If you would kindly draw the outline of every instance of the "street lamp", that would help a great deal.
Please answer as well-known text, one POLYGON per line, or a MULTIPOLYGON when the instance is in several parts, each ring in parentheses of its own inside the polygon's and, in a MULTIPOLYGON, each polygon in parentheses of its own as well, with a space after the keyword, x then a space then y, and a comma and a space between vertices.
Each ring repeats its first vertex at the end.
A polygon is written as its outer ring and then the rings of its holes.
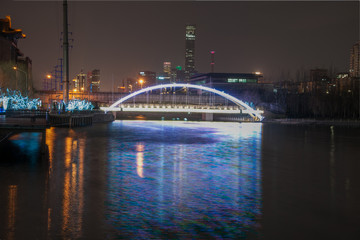
MULTIPOLYGON (((47 78, 50 82, 50 90, 53 90, 52 85, 52 81, 51 80, 52 76, 49 74, 46 75, 47 78)), ((48 85, 47 84, 47 86, 48 86, 48 85)))
POLYGON ((141 90, 143 87, 144 80, 142 79, 140 79, 139 82, 141 86, 141 90))
MULTIPOLYGON (((27 72, 24 71, 15 66, 13 66, 13 68, 15 71, 19 71, 24 73, 25 74, 26 84, 26 88, 25 93, 27 97, 28 85, 28 77, 27 72)), ((17 81, 16 82, 17 84, 17 81)), ((16 87, 17 89, 17 86, 16 87)))

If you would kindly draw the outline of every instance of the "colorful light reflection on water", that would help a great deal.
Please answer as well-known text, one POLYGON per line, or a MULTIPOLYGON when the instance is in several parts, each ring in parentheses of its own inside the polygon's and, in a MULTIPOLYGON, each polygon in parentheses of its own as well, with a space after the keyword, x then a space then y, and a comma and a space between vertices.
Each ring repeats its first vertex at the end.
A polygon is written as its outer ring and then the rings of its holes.
POLYGON ((116 138, 112 138, 109 148, 107 214, 107 220, 116 230, 114 234, 118 237, 144 238, 236 238, 257 232, 259 225, 258 221, 261 216, 261 176, 260 172, 261 134, 261 124, 220 123, 196 122, 177 122, 123 121, 112 124, 113 131, 120 135, 116 138))
POLYGON ((360 128, 296 126, 265 124, 185 122, 117 121, 110 124, 101 124, 83 128, 51 128, 46 130, 46 141, 49 159, 35 160, 40 150, 41 135, 37 133, 25 133, 12 136, 10 140, 0 145, 0 224, 0 239, 249 239, 359 239, 360 203, 360 164, 359 160, 360 128))

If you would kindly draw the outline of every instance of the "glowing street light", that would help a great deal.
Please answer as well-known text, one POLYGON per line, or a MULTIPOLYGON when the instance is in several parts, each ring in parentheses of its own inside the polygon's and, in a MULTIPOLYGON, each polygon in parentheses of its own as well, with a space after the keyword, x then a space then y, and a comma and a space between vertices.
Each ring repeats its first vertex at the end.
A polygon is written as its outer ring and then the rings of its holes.
MULTIPOLYGON (((26 86, 25 95, 27 95, 28 91, 27 93, 28 89, 28 76, 27 72, 24 71, 20 69, 16 66, 13 66, 13 70, 23 72, 25 74, 26 86)), ((16 81, 16 89, 17 87, 17 79, 16 81)))
POLYGON ((140 79, 139 82, 141 86, 141 90, 143 87, 144 80, 142 79, 140 79))
POLYGON ((47 83, 47 87, 49 86, 49 82, 50 80, 50 90, 54 90, 52 88, 52 80, 51 82, 52 75, 48 74, 47 73, 46 78, 49 80, 47 83))

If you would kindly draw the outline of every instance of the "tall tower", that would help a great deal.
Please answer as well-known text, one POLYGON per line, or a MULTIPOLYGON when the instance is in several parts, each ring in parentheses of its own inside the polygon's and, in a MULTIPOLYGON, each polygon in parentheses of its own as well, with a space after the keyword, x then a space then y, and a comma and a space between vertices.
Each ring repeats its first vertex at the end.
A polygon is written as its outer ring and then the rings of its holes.
POLYGON ((351 50, 350 59, 350 67, 349 72, 351 77, 360 77, 360 41, 353 45, 353 46, 351 50))
POLYGON ((63 0, 63 62, 64 60, 63 69, 63 100, 65 104, 67 104, 69 100, 69 61, 68 50, 69 46, 68 39, 68 11, 67 0, 63 0))
POLYGON ((186 25, 185 45, 185 81, 189 81, 190 80, 190 76, 194 74, 196 72, 195 69, 195 47, 196 29, 196 25, 194 24, 188 24, 190 25, 186 25))

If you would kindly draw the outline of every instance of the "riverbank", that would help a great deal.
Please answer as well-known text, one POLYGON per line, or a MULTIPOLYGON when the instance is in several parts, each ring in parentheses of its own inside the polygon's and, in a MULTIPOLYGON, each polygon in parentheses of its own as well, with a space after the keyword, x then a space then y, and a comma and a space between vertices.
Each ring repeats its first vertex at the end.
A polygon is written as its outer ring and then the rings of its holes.
POLYGON ((343 126, 360 127, 360 120, 351 120, 331 119, 326 119, 322 120, 316 119, 298 119, 286 118, 283 118, 279 119, 264 119, 263 122, 264 123, 284 124, 291 125, 312 125, 333 126, 343 126))

